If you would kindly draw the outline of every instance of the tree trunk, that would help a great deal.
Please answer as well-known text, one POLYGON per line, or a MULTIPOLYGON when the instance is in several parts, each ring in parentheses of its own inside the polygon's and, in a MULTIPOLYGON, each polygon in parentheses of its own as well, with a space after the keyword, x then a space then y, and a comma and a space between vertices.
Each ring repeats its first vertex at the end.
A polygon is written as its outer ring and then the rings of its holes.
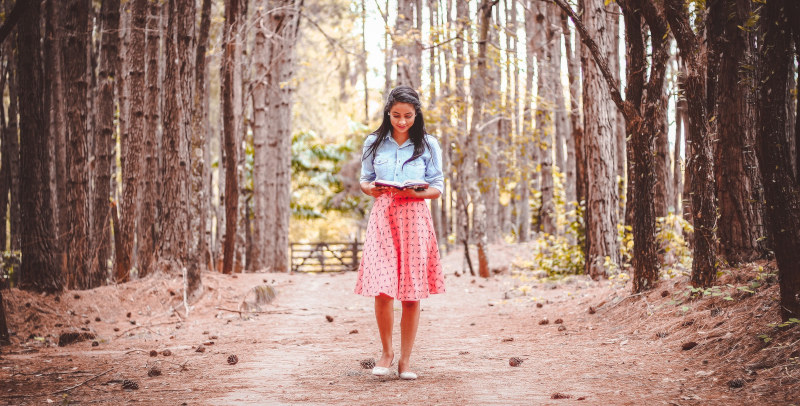
POLYGON ((18 23, 17 47, 19 51, 17 64, 19 97, 20 129, 20 194, 22 253, 23 259, 20 270, 20 288, 50 292, 62 291, 64 285, 64 276, 57 264, 55 253, 54 220, 51 193, 49 186, 49 172, 50 164, 48 123, 49 119, 44 90, 44 73, 42 69, 40 21, 40 2, 31 2, 25 10, 18 23))
POLYGON ((145 125, 145 32, 147 24, 147 0, 132 0, 131 5, 131 19, 130 42, 126 53, 128 74, 128 83, 130 87, 129 107, 130 111, 128 133, 121 138, 122 150, 121 164, 123 185, 121 202, 120 207, 122 212, 118 238, 119 238, 121 251, 116 252, 115 281, 124 282, 129 279, 132 264, 139 200, 138 187, 142 177, 141 162, 145 125))
MULTIPOLYGON (((101 8, 102 30, 102 47, 99 71, 99 99, 97 105, 97 130, 94 142, 95 168, 95 176, 92 230, 92 239, 97 258, 98 265, 105 275, 107 263, 111 256, 111 225, 109 201, 111 194, 111 161, 114 156, 115 144, 114 134, 115 130, 115 79, 118 73, 116 69, 119 56, 119 50, 120 4, 119 0, 103 1, 101 8)), ((119 252, 116 259, 119 260, 119 252)))
MULTIPOLYGON (((681 169, 684 161, 681 157, 681 146, 683 143, 683 128, 682 116, 683 118, 681 95, 676 95, 674 120, 675 124, 675 139, 673 159, 674 166, 673 169, 673 187, 674 191, 671 203, 675 209, 676 214, 682 213, 682 207, 683 173, 681 169)), ((678 84, 679 73, 675 72, 675 83, 678 84)))
POLYGON ((235 54, 239 52, 239 43, 236 38, 239 28, 240 6, 239 0, 227 0, 225 10, 225 25, 223 37, 224 49, 222 64, 222 103, 224 131, 225 165, 225 215, 226 219, 223 252, 223 274, 232 274, 233 268, 238 212, 238 179, 237 175, 239 132, 238 118, 234 115, 235 104, 239 102, 234 96, 234 72, 236 68, 236 62, 235 54))
POLYGON ((550 48, 550 62, 553 75, 554 112, 555 128, 555 160, 556 170, 561 174, 565 174, 567 170, 566 163, 566 150, 567 140, 571 135, 570 123, 568 119, 566 103, 565 104, 563 84, 561 79, 562 69, 562 49, 561 44, 563 36, 563 29, 561 28, 560 11, 555 4, 549 4, 549 25, 548 27, 551 37, 549 41, 550 48))
POLYGON ((159 53, 161 16, 161 7, 160 2, 150 1, 148 5, 148 14, 146 36, 146 54, 145 83, 146 89, 145 104, 145 123, 146 129, 143 135, 142 146, 142 157, 144 164, 140 185, 139 210, 137 233, 137 253, 138 273, 140 278, 145 277, 152 272, 155 255, 158 241, 156 220, 158 216, 156 203, 159 193, 156 179, 160 178, 158 147, 158 138, 161 104, 161 94, 159 90, 159 74, 160 70, 159 53))
POLYGON ((777 261, 780 292, 781 315, 783 320, 800 317, 800 202, 798 185, 791 170, 792 166, 788 140, 785 129, 786 113, 785 104, 788 69, 790 58, 790 38, 787 34, 792 28, 789 21, 790 8, 798 6, 784 0, 772 0, 763 5, 760 23, 764 30, 763 43, 759 50, 760 64, 758 110, 758 142, 757 146, 759 167, 763 176, 766 205, 766 220, 770 246, 774 252, 777 261))
POLYGON ((418 0, 397 0, 398 7, 396 24, 393 38, 397 65, 397 75, 396 86, 403 85, 407 85, 418 90, 421 86, 421 72, 420 55, 421 49, 418 44, 420 40, 420 27, 415 26, 416 15, 421 14, 421 10, 418 7, 418 0))
POLYGON ((691 280, 693 286, 711 287, 716 278, 717 263, 716 258, 716 240, 717 214, 714 183, 713 153, 711 145, 713 135, 709 131, 706 113, 705 84, 705 64, 698 39, 693 32, 682 0, 665 0, 666 15, 673 34, 674 34, 687 69, 685 89, 688 106, 688 141, 693 146, 688 170, 692 173, 691 193, 692 207, 692 215, 694 222, 694 251, 691 280))
POLYGON ((474 275, 468 248, 471 234, 469 208, 471 192, 469 188, 472 168, 468 166, 469 156, 469 148, 467 144, 469 139, 468 128, 467 94, 465 88, 465 68, 468 63, 469 47, 471 32, 468 2, 456 1, 456 16, 458 29, 462 34, 463 41, 458 39, 455 43, 456 55, 455 70, 455 79, 456 111, 458 125, 456 143, 459 147, 455 152, 456 156, 454 163, 457 174, 455 185, 457 200, 456 206, 457 232, 459 241, 465 248, 464 253, 472 275, 474 275))
MULTIPOLYGON (((6 129, 5 104, 4 100, 0 100, 0 223, 3 227, 0 230, 0 250, 4 251, 7 250, 7 231, 6 226, 8 222, 7 218, 11 180, 10 175, 10 150, 9 146, 10 140, 10 135, 6 129)), ((0 69, 0 93, 5 93, 7 73, 10 69, 0 69)), ((5 66, 14 66, 14 62, 10 59, 5 66)), ((3 63, 5 58, 0 58, 0 63, 3 63)))
POLYGON ((288 253, 289 249, 289 230, 291 194, 291 116, 291 110, 294 87, 291 83, 294 73, 294 58, 299 26, 299 9, 302 5, 302 1, 290 0, 274 0, 273 5, 277 11, 270 15, 268 27, 281 40, 273 43, 270 55, 273 68, 267 80, 273 95, 270 99, 271 127, 269 145, 274 146, 270 152, 276 163, 276 170, 274 174, 275 186, 274 190, 269 192, 275 194, 274 207, 269 209, 274 215, 274 233, 270 236, 274 241, 273 252, 266 252, 266 259, 274 271, 288 272, 290 268, 288 253))
MULTIPOLYGON (((21 217, 20 161, 21 149, 18 127, 18 77, 13 68, 19 64, 18 53, 10 41, 6 47, 8 66, 7 70, 8 74, 7 80, 9 92, 8 121, 3 130, 3 171, 7 179, 9 189, 8 198, 8 210, 10 227, 9 240, 9 246, 12 251, 21 250, 22 225, 20 221, 21 217)), ((3 222, 1 231, 5 234, 5 222, 3 222)), ((3 205, 1 209, 5 212, 7 206, 3 205)), ((5 243, 1 248, 5 250, 5 243)))
POLYGON ((69 217, 68 231, 66 233, 67 262, 69 287, 75 289, 87 289, 99 286, 102 280, 90 267, 89 238, 89 216, 87 204, 88 192, 88 170, 87 153, 88 139, 86 131, 87 109, 87 46, 89 39, 88 27, 89 0, 70 0, 64 4, 66 13, 63 19, 65 40, 62 57, 63 63, 62 79, 65 85, 66 124, 67 136, 67 161, 68 183, 67 190, 69 217))
POLYGON ((567 139, 567 156, 566 185, 567 201, 575 201, 579 203, 585 199, 585 163, 583 151, 583 121, 581 117, 580 101, 582 91, 579 54, 580 43, 576 41, 576 45, 573 50, 571 32, 567 22, 567 14, 561 13, 561 22, 564 35, 570 98, 569 115, 571 132, 567 139))
POLYGON ((537 87, 538 93, 535 121, 536 127, 534 134, 535 139, 534 143, 540 150, 537 155, 540 159, 541 169, 541 194, 540 227, 544 233, 552 235, 556 234, 556 216, 554 204, 553 157, 554 137, 554 88, 553 83, 557 77, 553 70, 550 52, 552 48, 550 42, 554 40, 553 31, 549 28, 551 21, 547 4, 542 2, 534 2, 535 8, 535 18, 538 24, 537 31, 537 36, 534 40, 536 44, 537 73, 538 83, 537 87))
POLYGON ((10 345, 11 343, 8 329, 6 319, 4 306, 2 294, 2 289, 0 289, 0 346, 10 345))
MULTIPOLYGON (((479 29, 478 52, 475 65, 477 74, 470 77, 470 84, 473 102, 473 111, 467 148, 468 159, 466 163, 467 168, 475 164, 481 140, 484 124, 488 116, 484 106, 487 97, 486 80, 488 75, 487 60, 487 43, 489 26, 492 22, 492 8, 495 4, 489 0, 482 0, 478 10, 479 29)), ((469 186, 471 195, 475 204, 473 216, 475 235, 477 241, 479 266, 479 275, 484 278, 489 277, 487 246, 488 242, 486 226, 486 209, 483 199, 477 198, 480 194, 477 182, 471 182, 469 186)))
POLYGON ((195 292, 195 283, 199 283, 198 268, 188 265, 186 257, 188 250, 188 216, 186 203, 189 198, 188 192, 189 176, 189 148, 192 99, 191 97, 194 85, 193 75, 194 29, 195 7, 193 0, 171 0, 166 4, 169 8, 165 46, 166 50, 164 86, 163 115, 163 183, 161 192, 162 200, 160 215, 159 268, 168 273, 181 273, 186 266, 190 295, 195 292))
POLYGON ((533 102, 533 80, 535 68, 534 61, 537 44, 537 35, 538 29, 533 7, 529 4, 524 9, 524 15, 526 38, 526 73, 525 94, 522 98, 523 100, 522 125, 518 139, 517 148, 517 159, 520 170, 519 192, 519 211, 517 219, 517 227, 520 242, 528 242, 531 233, 530 226, 531 221, 530 202, 530 196, 532 169, 530 151, 535 148, 532 106, 533 102))
MULTIPOLYGON (((587 203, 586 208, 587 218, 586 227, 588 251, 586 263, 587 273, 594 279, 607 276, 606 257, 614 267, 620 263, 617 236, 617 214, 618 196, 616 182, 616 171, 614 165, 614 150, 616 144, 608 115, 607 105, 611 103, 606 84, 602 77, 596 64, 587 59, 584 64, 584 82, 583 86, 584 126, 586 134, 587 190, 587 203)), ((589 36, 595 38, 601 52, 605 52, 611 45, 607 35, 601 35, 604 22, 603 0, 584 0, 585 7, 583 17, 589 36)))
POLYGON ((209 191, 206 187, 206 179, 208 172, 208 164, 205 158, 205 148, 208 138, 208 129, 205 122, 207 112, 205 108, 207 71, 206 67, 207 51, 211 18, 211 0, 202 0, 201 21, 198 34, 197 50, 195 54, 195 76, 193 106, 193 111, 190 156, 191 169, 190 176, 190 192, 193 197, 190 204, 190 258, 196 262, 199 269, 209 269, 210 255, 208 246, 207 221, 209 197, 209 191))
POLYGON ((761 256, 763 252, 759 242, 764 234, 760 209, 761 195, 760 175, 757 169, 758 164, 754 153, 755 133, 755 111, 747 102, 753 99, 752 89, 755 85, 752 74, 742 66, 752 66, 753 37, 747 31, 740 28, 745 25, 751 14, 751 2, 746 0, 722 0, 713 3, 710 12, 712 21, 718 13, 724 28, 724 39, 711 43, 718 48, 711 53, 719 56, 716 105, 718 140, 714 145, 716 188, 720 217, 718 229, 721 254, 732 264, 751 261, 761 256))
POLYGON ((272 251, 272 243, 270 221, 273 214, 267 209, 275 206, 270 202, 275 198, 269 187, 272 179, 274 183, 275 163, 274 157, 269 156, 271 148, 268 144, 269 120, 267 78, 270 67, 269 42, 271 35, 267 28, 267 11, 260 6, 255 14, 256 28, 253 53, 255 77, 252 83, 253 120, 252 127, 254 151, 253 184, 254 222, 252 256, 252 267, 256 270, 265 269, 265 254, 267 250, 272 251))

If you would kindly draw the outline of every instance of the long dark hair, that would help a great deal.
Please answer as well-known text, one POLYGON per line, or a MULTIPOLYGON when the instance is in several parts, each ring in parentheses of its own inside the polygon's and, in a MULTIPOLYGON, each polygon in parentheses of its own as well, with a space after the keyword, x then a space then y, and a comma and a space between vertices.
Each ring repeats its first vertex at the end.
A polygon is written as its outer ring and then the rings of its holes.
POLYGON ((382 123, 371 135, 376 135, 377 139, 369 146, 362 157, 362 160, 367 159, 371 154, 373 158, 376 152, 379 147, 391 133, 392 129, 389 112, 395 103, 406 103, 412 105, 415 111, 415 119, 414 123, 409 130, 409 137, 414 145, 414 151, 412 157, 405 161, 403 165, 417 158, 423 154, 426 146, 430 151, 431 149, 425 136, 426 132, 424 119, 418 94, 414 89, 408 86, 403 85, 395 88, 391 91, 385 104, 382 123))

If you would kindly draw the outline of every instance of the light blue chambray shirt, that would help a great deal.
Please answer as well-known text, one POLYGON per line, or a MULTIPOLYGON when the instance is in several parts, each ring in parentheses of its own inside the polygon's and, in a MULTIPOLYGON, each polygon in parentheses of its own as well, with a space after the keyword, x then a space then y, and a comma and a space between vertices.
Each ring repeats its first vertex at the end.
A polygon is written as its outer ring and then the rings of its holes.
POLYGON ((425 147, 422 155, 414 160, 403 165, 413 155, 414 149, 413 142, 409 139, 399 146, 390 134, 384 141, 378 148, 375 155, 363 158, 368 148, 376 141, 377 135, 371 134, 365 139, 362 155, 362 162, 360 182, 371 182, 377 179, 401 182, 408 180, 423 180, 429 183, 431 187, 443 192, 444 180, 442 169, 442 152, 437 139, 429 134, 425 136, 431 148, 425 147))

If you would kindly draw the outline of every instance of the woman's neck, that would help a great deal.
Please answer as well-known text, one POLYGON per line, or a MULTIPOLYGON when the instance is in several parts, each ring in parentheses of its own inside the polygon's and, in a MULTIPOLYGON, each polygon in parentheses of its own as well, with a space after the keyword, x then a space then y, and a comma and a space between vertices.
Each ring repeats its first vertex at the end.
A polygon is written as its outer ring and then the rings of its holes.
POLYGON ((394 130, 392 130, 392 136, 398 145, 401 145, 409 139, 409 135, 408 131, 404 132, 405 133, 400 133, 394 130))

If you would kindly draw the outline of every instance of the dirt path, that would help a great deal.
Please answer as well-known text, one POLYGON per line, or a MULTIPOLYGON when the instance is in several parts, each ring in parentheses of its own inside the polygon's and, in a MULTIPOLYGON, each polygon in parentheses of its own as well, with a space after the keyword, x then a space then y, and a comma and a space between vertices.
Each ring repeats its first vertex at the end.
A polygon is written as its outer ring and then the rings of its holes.
MULTIPOLYGON (((425 299, 412 364, 420 379, 415 381, 375 378, 358 361, 379 355, 380 346, 372 310, 372 299, 353 295, 355 273, 327 275, 244 274, 234 278, 213 274, 205 275, 205 284, 212 287, 188 319, 181 322, 169 309, 181 303, 178 297, 158 299, 170 283, 154 287, 141 282, 84 292, 79 300, 66 293, 58 304, 78 311, 64 325, 89 325, 97 335, 98 346, 82 342, 63 347, 19 343, 0 355, 0 404, 42 404, 48 402, 110 403, 122 400, 156 404, 497 404, 675 405, 790 404, 799 390, 765 396, 766 383, 756 380, 739 389, 730 389, 718 371, 725 366, 725 359, 700 359, 690 351, 681 351, 679 330, 666 340, 644 331, 647 320, 629 316, 641 309, 608 302, 592 315, 587 311, 614 296, 625 297, 627 292, 607 282, 595 282, 581 278, 557 284, 538 283, 526 295, 504 299, 518 280, 506 274, 487 279, 447 276, 447 294, 425 299), (234 308, 248 288, 266 281, 278 288, 278 298, 268 307, 271 312, 246 319, 214 307, 234 308), (122 379, 138 382, 139 390, 122 390, 122 379), (518 367, 509 366, 509 357, 521 357, 525 361, 518 367), (101 299, 118 295, 123 303, 105 303, 101 299), (147 377, 153 365, 162 370, 161 376, 147 377), (239 357, 236 366, 225 361, 232 353, 239 357), (141 308, 128 319, 125 308, 141 308), (54 392, 89 381, 64 393, 54 392), (148 354, 152 348, 160 352, 156 358, 148 354), (173 354, 165 357, 160 353, 167 348, 173 354), (128 320, 138 318, 136 328, 128 320)), ((10 301, 19 305, 38 296, 18 291, 10 301)), ((395 322, 395 347, 399 354, 399 302, 395 322)), ((17 336, 28 335, 35 320, 26 329, 17 327, 17 336)), ((60 311, 34 302, 32 308, 60 311)))

